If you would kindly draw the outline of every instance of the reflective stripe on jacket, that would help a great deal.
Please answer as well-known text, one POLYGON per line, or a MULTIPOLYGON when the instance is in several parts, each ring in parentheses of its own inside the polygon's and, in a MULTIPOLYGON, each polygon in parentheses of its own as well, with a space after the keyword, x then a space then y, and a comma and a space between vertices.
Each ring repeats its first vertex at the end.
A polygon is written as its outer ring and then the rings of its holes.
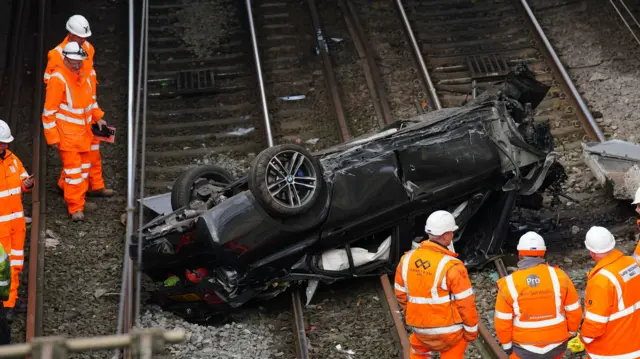
MULTIPOLYGON (((576 334, 582 318, 582 310, 577 292, 574 285, 568 276, 561 270, 540 262, 541 259, 528 268, 521 269, 497 281, 498 292, 496 300, 494 319, 496 332, 499 340, 505 350, 512 348, 513 343, 530 352, 538 354, 546 354, 562 344, 571 336, 576 334)), ((533 260, 537 258, 527 258, 533 260)))
POLYGON ((585 343, 586 351, 591 359, 634 359, 640 357, 640 341, 638 337, 640 330, 640 270, 638 262, 629 256, 624 256, 622 252, 616 249, 598 262, 594 269, 589 273, 585 297, 585 317, 581 331, 581 340, 585 343))
MULTIPOLYGON (((0 171, 4 172, 0 174, 0 200, 0 237, 7 237, 11 235, 12 231, 25 231, 25 223, 21 193, 30 191, 30 189, 24 187, 22 183, 29 175, 19 158, 8 149, 4 152, 4 157, 0 159, 0 171)), ((4 249, 8 252, 12 249, 4 249)))
MULTIPOLYGON (((67 35, 64 40, 53 49, 48 52, 48 61, 43 78, 45 85, 50 78, 56 67, 63 66, 63 57, 62 53, 64 48, 69 42, 69 35, 67 35)), ((96 83, 97 83, 96 74, 93 65, 93 61, 95 50, 93 46, 88 41, 84 41, 82 48, 87 52, 88 56, 83 62, 83 66, 88 70, 96 83)))
POLYGON ((95 93, 90 78, 81 74, 77 75, 64 66, 56 68, 48 82, 42 119, 45 135, 48 145, 59 143, 59 149, 65 151, 75 151, 84 152, 89 151, 93 136, 90 126, 96 121, 92 116, 98 107, 95 97, 95 93))
POLYGON ((5 301, 9 298, 11 279, 11 269, 9 257, 7 253, 8 249, 0 245, 0 300, 5 301))
POLYGON ((431 241, 423 241, 419 248, 407 252, 401 259, 396 271, 395 282, 395 294, 406 315, 406 323, 413 328, 414 333, 426 335, 444 335, 461 336, 462 330, 472 333, 477 333, 478 327, 478 315, 475 304, 475 297, 467 271, 462 262, 458 259, 456 254, 431 241))

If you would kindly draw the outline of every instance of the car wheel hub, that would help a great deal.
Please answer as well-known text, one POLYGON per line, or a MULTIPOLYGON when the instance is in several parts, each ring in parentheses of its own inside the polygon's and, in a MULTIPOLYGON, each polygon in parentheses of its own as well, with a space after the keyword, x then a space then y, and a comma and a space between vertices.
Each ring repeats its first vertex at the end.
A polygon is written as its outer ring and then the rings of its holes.
POLYGON ((276 154, 270 161, 265 176, 266 186, 271 197, 283 206, 291 208, 296 208, 304 206, 313 196, 317 189, 316 176, 316 172, 310 160, 306 156, 296 151, 288 150, 276 154))

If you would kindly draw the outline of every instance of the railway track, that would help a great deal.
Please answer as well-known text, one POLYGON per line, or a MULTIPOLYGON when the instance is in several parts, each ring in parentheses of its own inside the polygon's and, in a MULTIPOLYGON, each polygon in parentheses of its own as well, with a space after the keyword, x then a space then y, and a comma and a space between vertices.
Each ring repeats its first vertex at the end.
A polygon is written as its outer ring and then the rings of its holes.
MULTIPOLYGON (((166 1, 149 1, 148 68, 147 124, 144 151, 145 195, 165 193, 180 172, 203 163, 215 163, 221 156, 236 159, 243 158, 273 143, 304 142, 313 149, 320 149, 351 138, 356 126, 345 116, 344 95, 331 63, 335 60, 325 43, 322 20, 315 7, 332 5, 324 2, 268 1, 253 5, 250 12, 239 2, 229 2, 239 20, 231 25, 216 52, 197 57, 190 53, 182 36, 174 31, 188 14, 183 3, 166 1), (254 20, 255 43, 244 21, 251 13, 254 20), (264 90, 255 82, 259 72, 264 78, 264 90), (256 69, 257 47, 260 67, 256 69)), ((352 0, 339 0, 338 4, 361 63, 377 124, 382 126, 394 120, 439 107, 456 106, 499 79, 520 60, 527 62, 552 89, 536 114, 539 120, 551 119, 555 137, 565 152, 577 149, 584 136, 599 138, 599 131, 565 79, 563 72, 545 46, 544 36, 538 33, 521 1, 494 0, 488 3, 449 1, 395 2, 352 0)), ((28 338, 41 332, 42 309, 44 241, 46 190, 34 192, 34 222, 31 241, 29 293, 28 338)), ((407 337, 388 278, 384 275, 381 279, 404 357, 408 357, 407 337)), ((308 358, 303 313, 298 292, 291 292, 299 358, 308 358)), ((37 179, 47 177, 46 149, 35 149, 33 164, 37 179)), ((492 356, 503 357, 487 330, 481 328, 481 348, 492 356)), ((34 110, 35 142, 41 144, 40 111, 34 110)), ((131 326, 134 307, 124 310, 129 317, 126 326, 131 326)), ((126 302, 132 303, 133 286, 128 285, 126 302)))
MULTIPOLYGON (((327 38, 314 1, 309 1, 309 14, 299 7, 300 3, 263 2, 244 15, 256 19, 250 28, 255 34, 253 59, 259 64, 256 74, 251 62, 246 32, 238 31, 228 37, 239 40, 226 45, 216 56, 195 60, 181 49, 150 45, 150 74, 159 75, 149 82, 164 85, 186 65, 192 73, 206 71, 212 80, 209 86, 226 89, 215 94, 215 100, 205 96, 161 99, 163 90, 151 90, 158 99, 149 99, 151 125, 170 133, 155 136, 150 129, 146 150, 152 163, 145 163, 151 180, 146 188, 151 191, 166 189, 178 173, 200 162, 194 157, 215 155, 221 152, 241 156, 273 143, 297 142, 310 137, 329 138, 336 135, 335 122, 339 129, 333 142, 350 140, 353 126, 345 116, 343 96, 332 65, 335 60, 326 43, 327 38), (322 70, 305 61, 304 44, 310 41, 295 23, 311 23, 317 40, 315 51, 322 59, 322 70), (241 135, 230 133, 238 130, 229 126, 213 133, 201 134, 202 126, 238 124, 234 118, 253 126, 241 135), (264 78, 264 86, 255 91, 250 84, 241 83, 252 75, 264 78), (321 91, 308 73, 323 73, 326 85, 321 91), (330 129, 318 127, 319 118, 327 119, 328 112, 332 114, 330 129), (234 67, 216 67, 215 61, 234 60, 234 67), (215 86, 218 77, 229 80, 233 85, 215 86), (196 143, 215 139, 215 148, 196 143), (180 164, 168 165, 175 158, 180 158, 180 164), (173 129, 179 123, 180 132, 177 137, 173 129), (164 57, 168 53, 176 55, 168 60, 164 57), (260 133, 267 133, 266 142, 260 133), (210 120, 216 116, 225 120, 210 120)), ((501 80, 518 63, 523 61, 533 69, 540 80, 552 85, 552 90, 538 109, 537 120, 551 120, 554 135, 565 151, 578 148, 585 135, 600 136, 581 100, 573 96, 575 91, 545 44, 546 40, 528 14, 525 2, 495 0, 491 3, 447 2, 438 1, 401 3, 351 1, 343 0, 338 3, 361 64, 377 122, 379 126, 429 110, 460 105, 483 90, 491 83, 501 80), (477 16, 478 11, 493 20, 489 21, 477 16)), ((409 345, 388 276, 379 279, 396 328, 403 358, 408 357, 409 345)), ((157 42, 171 43, 171 36, 163 36, 172 17, 176 18, 173 5, 165 4, 152 7, 150 32, 158 36, 157 42)), ((297 357, 309 358, 301 300, 298 291, 292 291, 297 357)), ((501 358, 505 356, 482 323, 476 349, 485 356, 501 358)), ((179 91, 165 91, 165 96, 175 96, 179 91)), ((149 43, 154 44, 153 35, 149 34, 149 43)))

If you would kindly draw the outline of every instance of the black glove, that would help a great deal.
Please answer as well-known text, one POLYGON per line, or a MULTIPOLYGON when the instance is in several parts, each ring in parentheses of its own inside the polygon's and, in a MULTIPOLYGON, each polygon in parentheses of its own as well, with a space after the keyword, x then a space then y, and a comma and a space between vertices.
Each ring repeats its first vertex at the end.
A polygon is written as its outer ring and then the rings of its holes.
POLYGON ((105 137, 109 137, 112 135, 114 135, 114 131, 110 129, 107 126, 103 126, 101 130, 98 124, 93 124, 91 125, 92 133, 96 136, 105 137))

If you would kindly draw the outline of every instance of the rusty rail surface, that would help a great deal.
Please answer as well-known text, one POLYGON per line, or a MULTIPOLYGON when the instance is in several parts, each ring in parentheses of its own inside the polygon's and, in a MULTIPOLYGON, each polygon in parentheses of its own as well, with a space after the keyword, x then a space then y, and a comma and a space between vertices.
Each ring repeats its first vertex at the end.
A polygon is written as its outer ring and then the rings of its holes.
POLYGON ((45 46, 44 39, 49 21, 50 11, 49 2, 45 0, 40 0, 38 7, 38 21, 36 65, 35 71, 34 102, 32 109, 33 133, 33 152, 32 167, 36 185, 32 193, 32 221, 29 244, 29 265, 27 311, 26 324, 26 342, 30 342, 35 337, 42 335, 43 299, 44 277, 44 251, 46 220, 46 208, 47 146, 41 128, 41 116, 44 99, 43 85, 42 81, 45 63, 45 46))
POLYGON ((578 111, 577 115, 580 119, 587 134, 592 139, 601 142, 605 141, 604 135, 594 119, 592 114, 583 100, 553 48, 528 4, 526 0, 519 0, 523 10, 526 14, 531 26, 535 30, 533 33, 537 41, 543 44, 541 50, 550 65, 553 73, 559 79, 558 84, 566 94, 570 94, 568 99, 578 111))

